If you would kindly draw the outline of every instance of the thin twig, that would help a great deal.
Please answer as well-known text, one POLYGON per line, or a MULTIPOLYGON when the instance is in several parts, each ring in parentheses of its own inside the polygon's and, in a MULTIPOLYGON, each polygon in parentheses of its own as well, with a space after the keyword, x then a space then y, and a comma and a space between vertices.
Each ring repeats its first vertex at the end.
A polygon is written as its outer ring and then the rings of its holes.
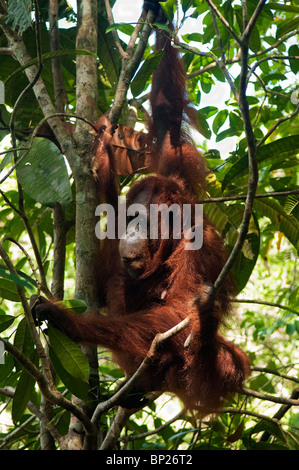
POLYGON ((149 436, 156 435, 176 421, 182 418, 183 413, 182 409, 178 414, 157 428, 151 431, 145 432, 141 434, 122 437, 118 440, 125 442, 133 441, 136 440, 143 439, 149 436))
POLYGON ((222 40, 218 26, 215 14, 213 10, 209 4, 210 12, 212 17, 214 28, 216 35, 221 55, 221 59, 219 60, 215 58, 217 64, 222 72, 228 83, 234 96, 237 102, 239 99, 238 91, 225 65, 226 62, 225 53, 222 40))
POLYGON ((117 411, 117 413, 112 423, 102 444, 101 445, 99 450, 107 450, 114 449, 119 437, 122 430, 131 414, 135 411, 123 408, 120 406, 117 411))
POLYGON ((12 55, 13 53, 11 49, 7 47, 3 47, 1 48, 0 49, 0 55, 12 55))
POLYGON ((251 369, 252 371, 261 372, 265 374, 267 373, 280 377, 284 379, 289 380, 295 383, 299 383, 299 378, 283 373, 278 370, 272 369, 265 367, 253 366, 251 369))
POLYGON ((270 302, 258 300, 248 299, 230 299, 230 302, 237 303, 243 303, 256 304, 269 306, 286 310, 297 315, 299 315, 299 312, 292 308, 284 305, 270 302))
POLYGON ((295 110, 290 114, 286 116, 279 119, 271 128, 267 133, 261 140, 257 145, 257 148, 259 148, 271 135, 279 126, 282 123, 293 118, 294 117, 299 113, 299 103, 295 110))
POLYGON ((258 398, 262 400, 269 401, 275 403, 286 405, 297 406, 299 406, 299 400, 295 399, 278 397, 273 395, 265 394, 254 390, 242 388, 243 389, 238 390, 238 393, 251 397, 256 398, 258 398))
MULTIPOLYGON (((200 204, 213 203, 225 202, 241 200, 246 200, 247 195, 240 195, 238 196, 227 196, 211 198, 203 199, 199 201, 200 204)), ((294 195, 299 194, 299 189, 296 189, 288 191, 283 191, 271 192, 267 193, 255 194, 255 199, 258 199, 272 197, 286 197, 290 195, 294 195)))
POLYGON ((143 11, 130 37, 126 50, 127 53, 131 56, 133 52, 137 38, 142 29, 145 22, 145 18, 144 13, 143 11))
MULTIPOLYGON (((127 54, 122 47, 121 43, 118 36, 117 31, 114 29, 112 29, 112 35, 117 49, 119 53, 121 58, 123 58, 127 56, 127 54)), ((105 0, 105 4, 108 22, 110 26, 114 24, 114 20, 112 11, 109 0, 105 0)))
MULTIPOLYGON (((117 88, 116 90, 114 102, 109 113, 109 119, 112 124, 117 123, 125 101, 131 80, 137 69, 143 56, 150 35, 152 30, 151 23, 154 21, 155 15, 150 9, 147 15, 146 21, 143 26, 139 41, 134 52, 132 47, 131 50, 132 54, 122 58, 122 67, 117 88)), ((137 32, 139 26, 135 28, 137 32)))
POLYGON ((32 260, 30 256, 26 250, 19 242, 14 239, 10 237, 4 237, 2 240, 2 242, 6 241, 6 240, 11 242, 17 245, 19 248, 24 254, 29 264, 35 279, 38 289, 39 292, 42 288, 39 278, 38 278, 36 270, 33 264, 32 260))
POLYGON ((288 56, 282 56, 274 54, 273 54, 256 61, 255 63, 249 70, 249 72, 247 78, 247 82, 248 84, 251 75, 256 69, 262 63, 266 61, 285 60, 299 60, 299 56, 292 56, 286 55, 288 56))
MULTIPOLYGON (((270 47, 263 50, 259 51, 254 54, 249 55, 249 60, 259 57, 272 51, 277 48, 280 44, 284 43, 290 38, 298 34, 299 30, 297 30, 285 35, 279 40, 270 47)), ((203 67, 199 70, 191 72, 187 77, 189 78, 193 78, 204 73, 217 66, 217 61, 215 61, 203 67)), ((180 47, 184 48, 197 55, 202 56, 206 56, 211 57, 211 55, 200 51, 197 49, 190 46, 184 45, 180 43, 180 47)), ((231 65, 240 62, 240 58, 239 53, 237 56, 231 59, 227 59, 225 62, 225 65, 231 65)), ((265 59, 268 60, 268 58, 265 59)))

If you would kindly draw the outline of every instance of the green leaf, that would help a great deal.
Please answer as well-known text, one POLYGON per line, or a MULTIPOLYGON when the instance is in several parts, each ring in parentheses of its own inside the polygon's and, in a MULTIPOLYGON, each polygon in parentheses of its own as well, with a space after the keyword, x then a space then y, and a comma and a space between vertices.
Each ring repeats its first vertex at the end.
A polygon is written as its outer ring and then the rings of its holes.
POLYGON ((272 2, 268 4, 268 7, 273 10, 280 11, 288 12, 299 13, 299 6, 293 5, 288 5, 280 3, 274 3, 272 2))
POLYGON ((36 288, 36 284, 35 281, 31 280, 31 278, 24 273, 21 273, 20 275, 12 273, 9 273, 7 269, 5 268, 0 267, 0 276, 6 279, 8 279, 12 281, 16 286, 26 287, 30 289, 32 289, 36 288))
POLYGON ((15 284, 10 280, 6 279, 0 279, 0 297, 15 302, 19 302, 20 300, 15 284))
POLYGON ((222 110, 220 110, 217 114, 213 122, 213 124, 212 128, 214 133, 217 134, 219 130, 224 124, 227 118, 228 114, 228 110, 226 109, 222 110))
POLYGON ((294 20, 287 19, 282 23, 282 27, 281 25, 277 30, 276 35, 276 39, 278 39, 285 35, 286 34, 297 29, 297 28, 299 24, 299 15, 298 17, 293 19, 294 20))
POLYGON ((67 336, 64 333, 49 325, 48 332, 50 342, 51 346, 61 365, 73 378, 87 383, 89 376, 89 364, 85 356, 82 352, 79 346, 76 344, 67 336))
MULTIPOLYGON (((20 422, 22 418, 29 401, 34 401, 34 395, 35 380, 32 375, 29 374, 26 369, 23 369, 21 374, 14 394, 12 406, 12 417, 14 422, 20 422)), ((38 355, 35 349, 30 356, 30 359, 37 367, 38 363, 38 355)))
POLYGON ((4 365, 3 363, 1 364, 0 362, 0 384, 6 385, 9 383, 9 379, 11 375, 15 365, 14 360, 10 354, 5 354, 4 357, 4 365))
POLYGON ((158 66, 163 56, 163 51, 159 50, 149 55, 145 60, 141 68, 133 80, 131 84, 131 90, 134 97, 138 96, 141 93, 145 90, 147 82, 153 72, 158 66))
POLYGON ((81 314, 85 312, 87 308, 87 305, 83 300, 79 299, 64 299, 63 302, 61 302, 62 305, 67 308, 72 310, 73 312, 77 314, 81 314))
POLYGON ((7 19, 7 23, 15 30, 18 26, 18 32, 21 36, 24 31, 30 27, 32 23, 31 18, 32 4, 32 0, 8 0, 7 19))
POLYGON ((299 230, 299 223, 297 219, 293 216, 286 213, 284 209, 279 203, 272 199, 268 198, 259 198, 254 200, 254 209, 259 210, 262 215, 270 219, 275 226, 282 232, 295 247, 297 249, 299 248, 298 244, 299 230))
POLYGON ((258 52, 260 51, 261 43, 260 38, 260 34, 258 28, 255 26, 254 26, 251 33, 249 40, 249 46, 252 51, 257 53, 258 52))
MULTIPOLYGON (((0 103, 0 114, 2 122, 8 124, 10 119, 10 115, 7 110, 5 106, 5 105, 0 103)), ((2 170, 7 163, 5 162, 12 160, 13 156, 11 153, 8 153, 3 159, 0 165, 0 171, 2 170)), ((0 133, 0 142, 5 136, 9 134, 9 129, 5 129, 1 124, 0 133)))
POLYGON ((212 134, 211 131, 209 127, 209 125, 202 112, 199 110, 197 113, 197 117, 200 131, 205 138, 210 139, 212 134))
POLYGON ((0 315, 0 332, 5 331, 14 321, 15 319, 16 318, 10 315, 0 315))
POLYGON ((122 32, 126 34, 131 35, 134 29, 133 26, 127 23, 123 22, 119 23, 115 23, 111 25, 109 25, 106 29, 106 33, 108 33, 116 29, 118 29, 122 32))
POLYGON ((184 13, 193 5, 193 0, 182 0, 182 9, 184 13))
POLYGON ((187 43, 191 41, 196 42, 202 43, 202 34, 195 32, 193 33, 188 33, 183 35, 182 37, 187 43))
POLYGON ((280 427, 276 423, 272 421, 262 420, 257 425, 252 428, 251 433, 252 434, 261 433, 259 432, 265 431, 269 432, 271 435, 275 436, 283 442, 285 442, 285 436, 280 427))
POLYGON ((98 21, 98 54, 100 58, 101 63, 104 69, 105 78, 109 81, 112 88, 112 91, 115 90, 118 82, 119 73, 121 65, 120 57, 115 47, 115 44, 112 33, 106 33, 109 24, 106 18, 99 14, 98 21))
POLYGON ((259 234, 253 233, 248 233, 245 240, 243 248, 239 253, 235 262, 232 270, 234 279, 236 284, 237 292, 241 292, 245 287, 251 275, 256 264, 257 259, 259 254, 260 242, 260 238, 259 234), (250 248, 250 256, 246 256, 246 251, 247 253, 250 248))
POLYGON ((65 370, 54 351, 53 348, 49 348, 49 353, 50 359, 55 371, 69 391, 77 397, 85 401, 87 400, 88 396, 88 386, 87 382, 85 382, 77 378, 75 378, 65 370))
POLYGON ((43 138, 39 138, 34 140, 33 146, 17 167, 17 177, 25 192, 29 195, 36 201, 48 207, 54 207, 57 202, 63 205, 69 204, 72 200, 72 194, 66 165, 63 157, 56 145, 48 140, 43 138))
POLYGON ((168 0, 165 2, 159 2, 163 10, 163 11, 169 22, 172 22, 176 5, 176 0, 168 0))
MULTIPOLYGON (((31 334, 29 330, 28 323, 26 319, 27 318, 22 318, 17 328, 14 339, 14 346, 18 349, 27 357, 29 357, 32 353, 34 349, 34 346, 31 334)), ((15 360, 17 370, 20 370, 21 368, 20 364, 16 361, 15 360)))
MULTIPOLYGON (((294 60, 290 59, 289 61, 291 70, 295 75, 298 71, 299 73, 299 59, 294 60)), ((295 45, 290 46, 288 53, 289 56, 299 56, 299 46, 294 44, 295 45)))

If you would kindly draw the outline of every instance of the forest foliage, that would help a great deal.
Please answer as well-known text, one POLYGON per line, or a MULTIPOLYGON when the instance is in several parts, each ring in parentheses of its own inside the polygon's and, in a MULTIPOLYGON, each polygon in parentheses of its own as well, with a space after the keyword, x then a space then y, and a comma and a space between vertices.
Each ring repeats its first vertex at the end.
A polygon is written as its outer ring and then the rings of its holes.
MULTIPOLYGON (((169 0, 163 3, 164 12, 177 26, 176 47, 180 48, 186 69, 189 97, 197 111, 200 132, 195 134, 195 141, 207 160, 209 171, 203 209, 224 238, 229 250, 233 250, 241 230, 246 198, 251 179, 250 158, 253 144, 258 170, 258 178, 252 212, 242 246, 232 267, 238 289, 235 317, 228 321, 227 334, 248 353, 253 369, 243 393, 226 402, 222 414, 201 420, 180 411, 180 404, 172 397, 164 395, 126 419, 120 434, 112 442, 120 449, 192 450, 217 449, 248 449, 299 450, 298 336, 299 332, 298 273, 299 193, 298 189, 299 109, 299 6, 296 0, 267 2, 254 0, 169 0), (249 23, 246 65, 242 61, 240 40, 249 23), (239 93, 243 86, 249 111, 249 124, 244 119, 239 93), (224 85, 228 91, 224 104, 213 98, 224 85), (247 124, 252 129, 254 144, 248 141, 247 124)), ((5 86, 0 100, 0 341, 0 449, 63 448, 65 435, 72 443, 78 439, 71 434, 73 413, 89 435, 93 433, 93 421, 71 406, 72 394, 82 403, 88 403, 91 366, 82 350, 61 332, 50 326, 47 331, 39 331, 30 321, 29 297, 39 290, 50 296, 63 292, 63 302, 79 314, 85 310, 89 295, 80 296, 76 244, 85 242, 76 228, 79 199, 77 159, 68 158, 70 133, 52 135, 49 102, 60 120, 73 125, 80 122, 92 137, 92 115, 80 115, 78 86, 79 58, 96 63, 96 117, 116 109, 121 82, 148 23, 146 19, 139 19, 143 5, 139 2, 134 23, 114 22, 107 2, 98 2, 96 52, 78 40, 81 25, 77 11, 64 0, 59 2, 57 35, 59 41, 53 47, 50 13, 58 1, 2 0, 0 4, 0 79, 5 86), (44 384, 45 364, 40 355, 41 348, 46 348, 48 361, 55 372, 55 390, 44 384), (56 256, 63 256, 63 286, 57 289, 56 256), (57 237, 60 226, 63 243, 62 255, 58 253, 57 237), (62 86, 57 96, 57 62, 62 86), (50 434, 46 443, 40 439, 41 429, 50 434), (46 90, 49 101, 47 105, 38 97, 46 90)), ((147 103, 153 72, 161 59, 161 53, 154 50, 152 35, 133 69, 117 119, 119 123, 145 132, 147 103)), ((98 350, 101 402, 112 395, 123 375, 105 351, 98 350)), ((97 424, 104 449, 112 432, 111 417, 120 416, 120 410, 109 406, 97 424)), ((126 188, 143 175, 135 170, 119 176, 121 185, 126 188)), ((80 131, 72 145, 80 157, 80 131)), ((126 9, 126 0, 117 0, 116 6, 126 9)), ((130 151, 121 154, 126 161, 130 158, 130 151)), ((81 0, 82 9, 89 1, 81 0)), ((162 28, 158 23, 150 27, 162 28)))

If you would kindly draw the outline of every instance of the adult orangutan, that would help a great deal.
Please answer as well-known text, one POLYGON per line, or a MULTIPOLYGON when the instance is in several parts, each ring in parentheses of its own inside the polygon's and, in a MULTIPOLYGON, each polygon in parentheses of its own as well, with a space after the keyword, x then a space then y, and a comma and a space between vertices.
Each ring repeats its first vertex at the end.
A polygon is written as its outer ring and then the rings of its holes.
MULTIPOLYGON (((204 160, 188 137, 186 129, 193 121, 193 113, 186 93, 184 68, 176 49, 172 47, 170 36, 165 33, 157 33, 157 47, 165 52, 153 78, 153 85, 151 94, 152 120, 150 124, 149 138, 154 173, 141 179, 133 185, 127 196, 127 205, 142 204, 150 218, 150 209, 154 204, 180 208, 191 207, 191 230, 188 237, 182 231, 180 237, 175 236, 171 228, 169 237, 163 238, 161 224, 158 228, 159 238, 138 237, 139 225, 130 220, 127 232, 120 240, 104 240, 99 271, 99 285, 104 290, 107 316, 97 312, 87 315, 77 315, 43 299, 36 309, 39 317, 54 322, 75 341, 110 348, 115 361, 124 370, 127 377, 132 376, 146 355, 156 334, 165 332, 190 315, 191 321, 188 327, 162 344, 148 369, 138 382, 137 390, 143 393, 149 391, 166 391, 175 393, 183 402, 187 408, 210 411, 218 407, 224 397, 238 390, 249 372, 249 362, 247 356, 236 346, 225 339, 219 331, 225 317, 230 311, 229 297, 234 294, 234 284, 229 276, 215 298, 207 296, 207 289, 214 284, 226 261, 227 254, 221 237, 207 218, 203 216, 203 243, 199 249, 190 249, 190 236, 196 229, 195 210, 199 195, 204 186, 206 172, 204 160)), ((99 118, 95 149, 94 168, 100 192, 107 202, 115 205, 117 200, 116 172, 111 137, 114 127, 109 124, 106 118, 99 118)), ((152 2, 147 2, 147 8, 151 7, 152 2)))

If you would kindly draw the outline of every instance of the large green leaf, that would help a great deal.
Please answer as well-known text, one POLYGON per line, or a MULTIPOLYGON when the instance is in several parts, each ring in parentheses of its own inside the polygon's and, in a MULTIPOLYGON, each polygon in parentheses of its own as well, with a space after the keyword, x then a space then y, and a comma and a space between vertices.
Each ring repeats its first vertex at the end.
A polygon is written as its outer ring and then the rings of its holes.
POLYGON ((86 311, 87 307, 87 304, 81 299, 64 299, 62 303, 61 301, 62 306, 65 308, 71 309, 74 313, 79 314, 81 314, 86 311))
POLYGON ((137 74, 131 84, 131 89, 133 96, 137 96, 145 90, 147 82, 153 72, 158 66, 163 56, 163 51, 159 50, 149 55, 145 60, 142 66, 137 74))
POLYGON ((0 332, 4 331, 5 330, 14 322, 15 318, 14 316, 8 315, 0 315, 0 332))
POLYGON ((273 224, 277 227, 280 232, 282 232, 295 247, 297 249, 299 249, 298 241, 299 235, 299 223, 297 219, 293 216, 291 214, 287 214, 283 207, 279 203, 272 199, 268 198, 259 198, 254 200, 254 209, 257 209, 264 216, 270 219, 273 224))
MULTIPOLYGON (((299 147, 299 135, 294 135, 277 140, 259 148, 257 152, 257 161, 260 167, 273 164, 277 169, 280 163, 283 164, 288 160, 298 155, 299 147)), ((223 190, 234 180, 248 174, 248 156, 246 155, 238 160, 228 171, 225 176, 222 183, 222 188, 223 190)))
MULTIPOLYGON (((7 268, 0 266, 0 274, 1 278, 4 278, 9 280, 12 281, 15 286, 19 286, 22 287, 32 289, 36 288, 36 282, 32 280, 29 276, 24 273, 20 271, 16 274, 12 273, 9 273, 7 268)), ((14 293, 16 291, 15 287, 13 289, 14 293)))
POLYGON ((243 248, 239 253, 235 262, 232 269, 233 277, 236 283, 237 293, 241 292, 247 284, 250 277, 256 264, 257 259, 259 254, 260 242, 260 236, 258 232, 249 232, 244 243, 243 248))
POLYGON ((278 3, 270 2, 268 5, 268 7, 272 10, 282 11, 287 12, 298 13, 299 15, 299 6, 293 5, 287 5, 282 3, 278 3))
POLYGON ((63 205, 69 204, 72 199, 72 194, 66 165, 63 156, 55 145, 47 139, 39 138, 34 140, 33 146, 17 167, 17 177, 25 192, 38 202, 49 207, 54 207, 57 202, 63 205))
POLYGON ((49 351, 50 359, 55 371, 69 391, 77 397, 85 401, 87 400, 88 396, 88 383, 81 380, 72 376, 62 365, 60 361, 52 348, 50 348, 49 351))
POLYGON ((14 302, 19 302, 20 300, 15 284, 12 281, 8 279, 0 279, 0 297, 14 302))
POLYGON ((120 68, 120 57, 115 47, 115 43, 111 32, 106 34, 106 31, 109 26, 108 20, 101 15, 99 15, 98 22, 98 53, 100 61, 104 69, 106 75, 113 90, 117 86, 120 68))
POLYGON ((85 356, 78 345, 74 343, 71 339, 62 332, 55 328, 49 325, 48 333, 51 346, 62 367, 74 378, 87 383, 89 376, 89 364, 85 356))
POLYGON ((160 3, 164 13, 169 21, 170 22, 172 22, 176 5, 176 4, 175 0, 168 0, 160 3))
MULTIPOLYGON (((28 323, 26 318, 24 316, 20 322, 17 328, 14 339, 14 346, 18 349, 27 357, 29 357, 32 353, 34 349, 34 346, 31 334, 29 328, 28 323)), ((22 369, 21 368, 20 364, 16 361, 15 362, 17 371, 18 370, 22 369)))
MULTIPOLYGON (((34 401, 35 397, 35 380, 32 375, 29 374, 26 369, 23 369, 20 376, 14 395, 13 399, 12 408, 12 417, 14 422, 20 422, 22 418, 29 401, 34 401)), ((34 350, 29 359, 37 366, 38 364, 38 356, 36 350, 34 350)))
MULTIPOLYGON (((290 67, 293 73, 296 74, 299 72, 299 60, 297 59, 289 59, 290 67)), ((291 56, 299 56, 299 46, 296 44, 289 46, 288 55, 291 56)), ((299 11, 299 8, 298 9, 299 11)))
POLYGON ((293 31, 297 29, 299 25, 299 16, 298 16, 291 20, 287 18, 277 29, 276 35, 276 39, 278 39, 280 38, 291 31, 293 31))
MULTIPOLYGON (((244 210, 244 204, 237 203, 231 204, 215 203, 205 204, 204 210, 208 218, 216 227, 220 233, 224 236, 229 250, 232 250, 236 242, 239 233, 239 229, 242 221, 244 210)), ((254 215, 251 221, 246 239, 233 267, 233 274, 238 293, 245 287, 254 269, 259 252, 260 242, 260 238, 258 222, 254 215)), ((207 188, 210 196, 215 197, 223 196, 220 184, 216 182, 212 182, 207 188)))

